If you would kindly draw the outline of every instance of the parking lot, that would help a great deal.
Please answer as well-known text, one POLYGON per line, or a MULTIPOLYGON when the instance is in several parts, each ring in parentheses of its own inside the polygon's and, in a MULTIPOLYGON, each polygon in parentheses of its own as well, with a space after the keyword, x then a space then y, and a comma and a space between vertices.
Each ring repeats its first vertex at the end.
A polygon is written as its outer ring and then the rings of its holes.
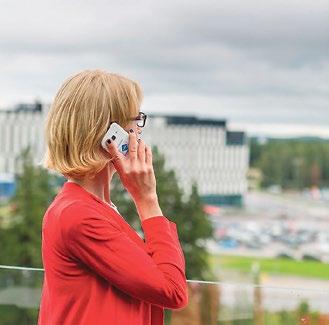
POLYGON ((215 243, 210 244, 210 248, 218 253, 244 255, 249 256, 282 257, 297 259, 301 259, 318 260, 324 262, 329 262, 329 203, 307 197, 300 194, 277 194, 261 192, 255 192, 247 194, 245 202, 245 207, 243 209, 221 208, 219 215, 211 217, 215 227, 215 243))

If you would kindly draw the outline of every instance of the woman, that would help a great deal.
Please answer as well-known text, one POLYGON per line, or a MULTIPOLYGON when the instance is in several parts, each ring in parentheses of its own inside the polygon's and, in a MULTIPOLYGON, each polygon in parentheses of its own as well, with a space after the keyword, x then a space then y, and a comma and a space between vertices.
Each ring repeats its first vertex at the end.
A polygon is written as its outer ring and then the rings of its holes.
POLYGON ((97 70, 81 72, 66 80, 58 92, 48 115, 46 127, 47 152, 45 166, 62 174, 68 179, 44 215, 42 229, 42 257, 45 270, 38 324, 43 325, 87 324, 94 325, 108 324, 139 325, 163 324, 163 310, 183 308, 188 302, 184 255, 181 249, 175 224, 163 216, 158 200, 150 147, 137 137, 145 123, 146 116, 139 111, 142 95, 138 84, 119 75, 97 70), (110 199, 110 182, 115 171, 119 174, 121 181, 135 203, 144 233, 145 243, 122 217, 110 199), (110 124, 115 121, 129 132, 129 151, 127 156, 123 156, 113 143, 108 143, 108 152, 101 147, 101 141, 110 124))

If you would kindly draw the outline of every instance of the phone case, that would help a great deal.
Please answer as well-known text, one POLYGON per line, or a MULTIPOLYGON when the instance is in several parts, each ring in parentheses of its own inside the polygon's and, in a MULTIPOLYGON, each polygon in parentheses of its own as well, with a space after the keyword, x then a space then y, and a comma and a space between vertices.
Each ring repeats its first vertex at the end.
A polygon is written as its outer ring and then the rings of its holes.
POLYGON ((129 136, 128 134, 121 126, 114 122, 110 126, 110 127, 104 136, 101 142, 102 147, 108 152, 106 142, 109 139, 114 142, 117 146, 118 150, 123 154, 125 155, 128 153, 129 145, 129 136))

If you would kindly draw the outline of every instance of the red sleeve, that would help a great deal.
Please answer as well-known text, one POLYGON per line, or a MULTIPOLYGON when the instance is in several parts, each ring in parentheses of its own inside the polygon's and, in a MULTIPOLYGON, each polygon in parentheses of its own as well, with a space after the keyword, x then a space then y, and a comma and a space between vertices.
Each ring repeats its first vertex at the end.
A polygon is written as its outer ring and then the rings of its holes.
POLYGON ((184 266, 184 271, 185 269, 185 259, 183 251, 180 244, 178 235, 177 228, 176 224, 174 222, 170 221, 170 225, 172 230, 172 235, 174 236, 175 240, 180 252, 180 257, 181 255, 182 262, 184 266))
POLYGON ((186 307, 188 300, 187 287, 185 273, 185 260, 179 242, 175 224, 163 216, 157 216, 141 221, 148 253, 137 245, 122 231, 117 223, 108 217, 104 216, 87 204, 81 203, 77 205, 71 205, 63 211, 63 220, 65 220, 65 226, 63 230, 63 236, 70 254, 76 259, 83 263, 114 286, 134 297, 165 308, 176 309, 186 307))

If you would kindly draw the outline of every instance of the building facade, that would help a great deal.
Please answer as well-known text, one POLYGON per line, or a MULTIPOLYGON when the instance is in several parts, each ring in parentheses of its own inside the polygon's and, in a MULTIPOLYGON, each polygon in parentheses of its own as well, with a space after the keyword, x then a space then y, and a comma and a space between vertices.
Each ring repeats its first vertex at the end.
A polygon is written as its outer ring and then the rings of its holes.
POLYGON ((197 183, 199 192, 205 203, 215 205, 242 205, 244 196, 247 190, 247 175, 249 164, 249 149, 246 136, 244 132, 236 132, 227 130, 226 120, 202 119, 192 116, 181 116, 151 115, 143 132, 143 137, 147 143, 158 146, 159 150, 164 154, 166 161, 167 167, 175 170, 180 184, 185 192, 189 194, 193 182, 197 183))
MULTIPOLYGON (((167 167, 175 170, 180 185, 186 194, 190 192, 193 182, 197 183, 199 192, 205 203, 216 205, 228 204, 233 205, 241 205, 247 188, 247 174, 249 158, 249 150, 245 134, 241 132, 234 132, 227 130, 226 120, 202 119, 192 116, 179 116, 149 115, 146 127, 143 130, 143 137, 148 144, 157 146, 160 152, 164 154, 167 167)), ((16 110, 0 111, 0 185, 0 196, 14 192, 14 186, 9 181, 15 173, 15 160, 26 146, 30 146, 32 150, 35 164, 41 164, 45 151, 44 128, 48 107, 43 109, 38 102, 34 105, 20 105, 16 110)))
POLYGON ((44 134, 44 126, 47 110, 41 108, 39 102, 34 105, 18 105, 16 109, 4 111, 0 111, 0 174, 15 174, 15 160, 24 149, 30 146, 33 153, 35 165, 36 164, 40 163, 43 157, 45 149, 44 134))

